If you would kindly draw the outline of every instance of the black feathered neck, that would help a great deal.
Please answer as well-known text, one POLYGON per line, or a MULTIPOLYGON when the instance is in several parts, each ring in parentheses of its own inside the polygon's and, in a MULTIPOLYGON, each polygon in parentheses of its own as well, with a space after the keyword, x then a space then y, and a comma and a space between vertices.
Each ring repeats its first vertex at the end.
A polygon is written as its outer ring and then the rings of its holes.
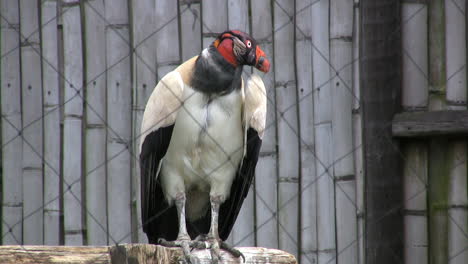
POLYGON ((191 86, 195 89, 210 95, 224 95, 229 93, 236 89, 240 89, 241 83, 242 65, 235 67, 225 60, 224 58, 213 45, 210 45, 208 49, 208 56, 201 54, 197 58, 191 81, 191 86))

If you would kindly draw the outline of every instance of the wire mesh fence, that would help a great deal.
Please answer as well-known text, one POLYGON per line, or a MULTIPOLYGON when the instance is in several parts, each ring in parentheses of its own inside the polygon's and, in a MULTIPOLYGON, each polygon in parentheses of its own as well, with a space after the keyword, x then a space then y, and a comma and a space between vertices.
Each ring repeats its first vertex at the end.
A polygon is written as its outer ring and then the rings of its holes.
MULTIPOLYGON (((186 59, 199 53, 211 43, 219 32, 234 28, 249 32, 259 43, 273 62, 271 73, 261 74, 267 89, 268 112, 266 128, 255 180, 229 240, 234 245, 264 246, 280 248, 296 255, 302 263, 364 263, 365 225, 378 225, 383 218, 364 221, 365 208, 364 179, 361 128, 362 104, 359 89, 359 61, 364 59, 359 52, 359 1, 298 0, 248 1, 150 1, 68 1, 2 1, 0 5, 1 26, 2 174, 2 244, 37 244, 100 245, 147 241, 142 229, 140 206, 139 144, 146 131, 140 131, 144 107, 153 87, 169 72, 186 59)), ((418 168, 409 164, 406 152, 399 152, 409 172, 422 182, 421 188, 405 197, 405 204, 428 190, 430 184, 418 168)), ((400 25, 386 40, 399 36, 402 29, 428 9, 427 5, 418 3, 416 8, 405 16, 400 25)), ((422 66, 403 45, 403 56, 408 58, 428 82, 432 83, 422 66)), ((448 219, 467 242, 468 237, 466 228, 449 213, 448 219)), ((242 146, 233 153, 224 151, 222 142, 215 143, 227 158, 212 173, 225 164, 242 146)), ((384 131, 392 126, 390 121, 382 130, 382 144, 396 144, 384 131)), ((451 165, 449 173, 466 163, 466 154, 451 165)), ((450 254, 449 259, 454 259, 466 252, 467 246, 450 254)), ((465 16, 464 1, 453 1, 454 5, 465 16)), ((448 77, 446 83, 465 69, 466 62, 448 77)), ((260 72, 244 68, 244 79, 260 72)), ((404 210, 404 205, 388 209, 388 213, 404 210)), ((176 111, 184 110, 190 114, 183 104, 176 111)), ((413 105, 426 105, 427 98, 421 102, 413 105)))

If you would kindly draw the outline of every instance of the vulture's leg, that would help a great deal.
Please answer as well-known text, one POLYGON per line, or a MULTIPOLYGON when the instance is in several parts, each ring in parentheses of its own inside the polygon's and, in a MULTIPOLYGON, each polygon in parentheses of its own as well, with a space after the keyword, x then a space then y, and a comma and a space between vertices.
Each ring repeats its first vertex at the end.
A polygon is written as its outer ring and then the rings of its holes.
POLYGON ((185 193, 178 193, 176 197, 176 198, 175 202, 178 214, 179 226, 179 231, 177 239, 182 241, 185 240, 191 240, 186 228, 185 206, 186 202, 186 197, 185 193))
POLYGON ((181 247, 183 251, 186 262, 194 264, 196 260, 190 252, 192 248, 206 248, 203 242, 196 241, 192 241, 188 234, 186 226, 185 209, 186 198, 185 193, 178 193, 176 196, 175 202, 178 214, 179 232, 176 241, 167 241, 164 239, 159 239, 159 244, 170 247, 181 247))
POLYGON ((242 256, 245 263, 245 258, 241 252, 234 248, 228 245, 220 239, 218 230, 219 216, 219 212, 220 206, 222 202, 221 196, 210 195, 211 209, 211 223, 210 228, 207 239, 210 244, 211 251, 211 255, 213 263, 217 263, 221 260, 220 249, 223 249, 227 251, 237 258, 242 256))

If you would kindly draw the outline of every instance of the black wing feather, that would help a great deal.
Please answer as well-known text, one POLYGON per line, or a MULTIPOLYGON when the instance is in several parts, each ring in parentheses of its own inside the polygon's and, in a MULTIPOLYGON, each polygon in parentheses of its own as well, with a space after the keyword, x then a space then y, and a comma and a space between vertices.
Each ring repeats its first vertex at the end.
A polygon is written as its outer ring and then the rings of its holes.
POLYGON ((143 230, 147 234, 149 242, 155 244, 159 238, 164 238, 168 240, 172 240, 176 239, 178 231, 177 211, 175 206, 169 206, 164 197, 162 188, 160 182, 160 177, 156 175, 162 158, 166 154, 173 131, 174 125, 163 127, 147 135, 144 140, 140 156, 141 180, 141 205, 143 230))
POLYGON ((262 141, 259 136, 257 131, 250 127, 247 132, 247 147, 246 154, 234 180, 232 184, 229 198, 221 205, 219 217, 219 235, 222 240, 226 240, 231 232, 244 200, 247 195, 255 174, 255 168, 257 163, 262 141))

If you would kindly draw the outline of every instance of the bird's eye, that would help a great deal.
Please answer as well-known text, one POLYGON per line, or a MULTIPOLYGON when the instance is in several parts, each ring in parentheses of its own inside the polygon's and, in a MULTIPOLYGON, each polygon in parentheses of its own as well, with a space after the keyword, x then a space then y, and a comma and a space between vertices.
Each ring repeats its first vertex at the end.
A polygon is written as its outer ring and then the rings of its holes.
POLYGON ((247 40, 246 44, 248 48, 251 48, 252 46, 252 44, 250 40, 247 40))

